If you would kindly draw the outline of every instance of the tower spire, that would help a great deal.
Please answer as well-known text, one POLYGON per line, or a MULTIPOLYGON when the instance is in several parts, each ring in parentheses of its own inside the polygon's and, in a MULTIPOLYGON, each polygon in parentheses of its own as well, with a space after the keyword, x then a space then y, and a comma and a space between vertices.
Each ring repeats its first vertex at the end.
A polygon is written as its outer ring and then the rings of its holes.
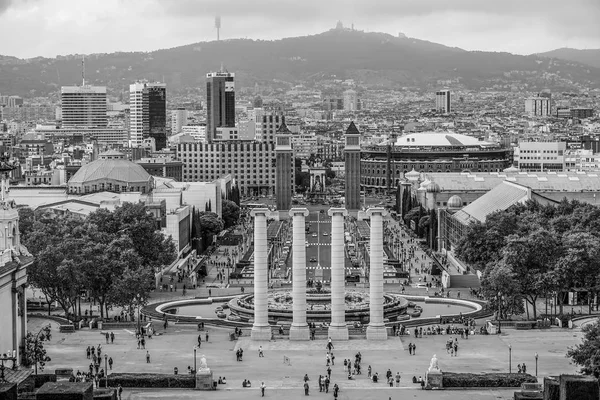
POLYGON ((85 55, 83 55, 82 58, 82 86, 85 86, 85 55))

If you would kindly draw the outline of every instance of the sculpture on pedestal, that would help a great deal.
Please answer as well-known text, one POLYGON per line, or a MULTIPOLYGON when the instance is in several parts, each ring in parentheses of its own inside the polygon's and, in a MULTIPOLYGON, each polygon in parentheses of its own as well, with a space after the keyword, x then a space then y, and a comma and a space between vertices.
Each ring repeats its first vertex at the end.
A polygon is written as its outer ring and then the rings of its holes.
POLYGON ((433 372, 431 371, 439 372, 440 370, 439 368, 437 356, 434 354, 431 360, 428 372, 433 372))

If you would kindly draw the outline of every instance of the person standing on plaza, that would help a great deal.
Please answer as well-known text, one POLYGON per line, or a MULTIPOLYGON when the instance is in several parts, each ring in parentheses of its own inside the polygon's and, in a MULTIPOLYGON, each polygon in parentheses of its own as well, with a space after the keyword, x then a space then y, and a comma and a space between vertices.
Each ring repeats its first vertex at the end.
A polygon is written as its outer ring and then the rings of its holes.
POLYGON ((118 390, 118 399, 121 400, 122 400, 122 395, 123 389, 121 385, 119 383, 118 390))
POLYGON ((372 376, 372 369, 370 365, 368 367, 368 378, 371 378, 372 376))
POLYGON ((259 346, 258 352, 258 356, 260 357, 264 357, 262 346, 259 346))
POLYGON ((309 394, 309 386, 308 382, 305 381, 304 384, 304 388, 305 396, 308 396, 309 394))
POLYGON ((202 347, 201 346, 202 339, 201 338, 201 334, 199 334, 198 337, 198 348, 202 347))
POLYGON ((264 397, 266 386, 264 382, 265 381, 263 381, 260 386, 261 390, 261 397, 264 397))
POLYGON ((109 369, 112 370, 113 362, 113 361, 112 357, 109 357, 108 361, 109 369))
POLYGON ((396 388, 397 387, 401 386, 400 385, 401 376, 399 372, 398 371, 395 377, 396 384, 396 388))
POLYGON ((147 351, 146 356, 146 362, 149 363, 150 363, 150 356, 149 351, 147 351))
POLYGON ((108 332, 107 331, 105 335, 106 343, 107 344, 109 344, 109 340, 110 336, 108 332))
POLYGON ((110 335, 111 344, 115 343, 114 342, 114 338, 115 338, 114 332, 111 332, 110 335))

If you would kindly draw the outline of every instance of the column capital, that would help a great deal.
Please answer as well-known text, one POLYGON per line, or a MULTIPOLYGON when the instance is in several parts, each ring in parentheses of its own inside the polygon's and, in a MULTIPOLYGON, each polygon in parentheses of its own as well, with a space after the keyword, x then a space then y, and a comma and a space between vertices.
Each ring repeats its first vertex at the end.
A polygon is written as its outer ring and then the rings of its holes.
POLYGON ((297 215, 302 215, 305 217, 309 215, 309 212, 307 208, 293 208, 289 210, 289 216, 292 217, 293 217, 297 215))
POLYGON ((250 211, 250 215, 253 217, 259 216, 265 216, 268 218, 271 216, 272 212, 272 211, 267 208, 255 208, 250 211))
POLYGON ((338 215, 340 214, 345 217, 346 216, 348 216, 348 212, 347 209, 343 208, 330 208, 328 211, 328 215, 331 216, 338 215))
POLYGON ((367 208, 366 212, 369 217, 379 214, 379 215, 383 216, 387 215, 387 211, 382 207, 372 207, 368 209, 367 208))

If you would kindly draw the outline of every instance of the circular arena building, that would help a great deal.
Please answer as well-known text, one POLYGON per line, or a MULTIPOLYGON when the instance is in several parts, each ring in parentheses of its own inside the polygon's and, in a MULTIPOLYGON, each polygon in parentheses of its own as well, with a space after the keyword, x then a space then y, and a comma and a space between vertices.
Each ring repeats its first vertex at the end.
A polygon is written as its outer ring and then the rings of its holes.
POLYGON ((422 132, 405 135, 374 146, 364 146, 361 150, 361 187, 365 190, 371 192, 384 192, 399 185, 405 174, 410 173, 413 169, 418 172, 500 172, 511 165, 511 151, 496 144, 479 140, 474 137, 448 132, 422 132))

